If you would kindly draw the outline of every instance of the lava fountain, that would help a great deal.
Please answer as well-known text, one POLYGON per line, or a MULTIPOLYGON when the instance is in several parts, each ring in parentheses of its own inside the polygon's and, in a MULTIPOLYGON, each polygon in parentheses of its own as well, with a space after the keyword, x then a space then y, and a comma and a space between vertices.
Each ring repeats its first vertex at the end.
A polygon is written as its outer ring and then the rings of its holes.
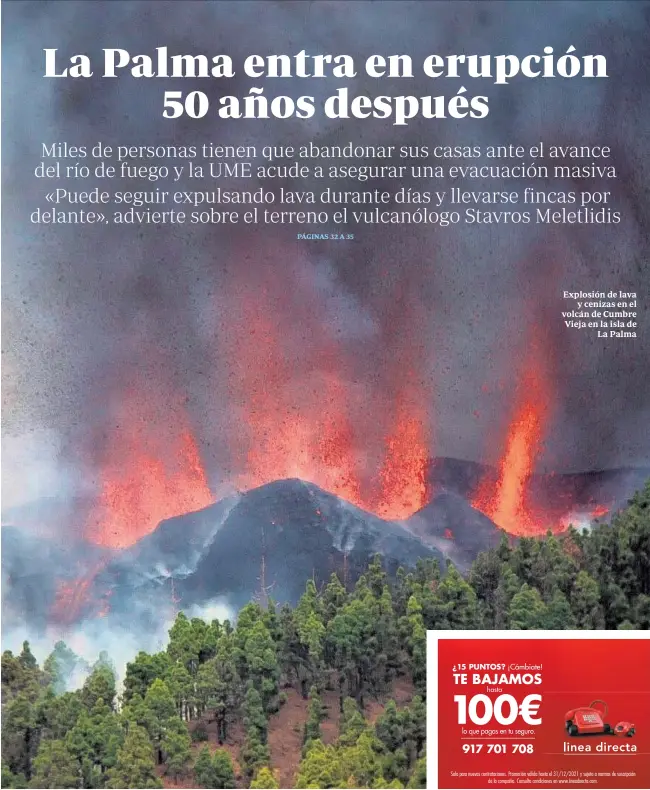
POLYGON ((498 466, 498 477, 496 482, 487 479, 482 482, 471 504, 489 517, 504 530, 514 535, 535 535, 547 529, 529 505, 528 485, 535 470, 535 464, 540 453, 549 415, 550 396, 547 388, 544 367, 539 361, 539 355, 533 351, 527 361, 517 387, 512 415, 507 432, 504 452, 498 466))
POLYGON ((428 503, 428 487, 427 480, 430 457, 427 449, 428 443, 426 435, 426 418, 409 410, 408 404, 400 402, 397 406, 393 428, 386 441, 386 456, 380 472, 380 501, 374 509, 382 518, 398 520, 407 518, 428 503))
POLYGON ((154 530, 163 519, 201 509, 214 501, 202 464, 199 450, 183 406, 174 404, 162 415, 149 398, 140 393, 131 392, 127 399, 128 407, 108 435, 100 459, 100 493, 86 525, 85 535, 92 543, 111 548, 125 548, 154 530))
MULTIPOLYGON (((278 276, 272 264, 258 266, 254 272, 238 268, 230 272, 222 312, 227 313, 226 329, 215 336, 220 366, 228 371, 229 399, 234 406, 230 443, 233 483, 242 491, 283 478, 296 477, 314 484, 362 508, 388 519, 406 518, 427 503, 426 473, 430 452, 430 418, 417 404, 427 402, 427 394, 411 380, 410 368, 419 366, 403 348, 411 346, 410 337, 386 337, 383 365, 371 367, 353 340, 346 338, 350 317, 342 318, 337 294, 304 272, 297 253, 287 248, 282 253, 291 272, 292 290, 278 276)), ((404 316, 399 325, 409 324, 404 316)))

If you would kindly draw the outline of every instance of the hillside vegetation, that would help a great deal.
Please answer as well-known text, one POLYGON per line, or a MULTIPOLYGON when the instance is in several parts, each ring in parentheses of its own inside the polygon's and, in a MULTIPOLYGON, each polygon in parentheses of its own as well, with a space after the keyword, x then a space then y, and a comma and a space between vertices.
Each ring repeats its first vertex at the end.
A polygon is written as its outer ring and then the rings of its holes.
POLYGON ((435 561, 420 561, 414 570, 401 569, 389 579, 377 557, 350 591, 335 574, 320 591, 311 580, 296 607, 278 606, 262 595, 240 611, 236 623, 190 619, 180 612, 170 632, 167 649, 154 655, 141 652, 128 664, 120 696, 110 655, 102 654, 79 690, 69 691, 66 687, 80 660, 60 641, 41 668, 25 642, 19 656, 7 651, 2 655, 2 786, 42 788, 271 787, 336 788, 425 787, 425 682, 427 629, 601 629, 650 628, 650 482, 610 524, 596 524, 590 531, 507 542, 479 556, 465 580, 452 565, 442 573, 435 561))

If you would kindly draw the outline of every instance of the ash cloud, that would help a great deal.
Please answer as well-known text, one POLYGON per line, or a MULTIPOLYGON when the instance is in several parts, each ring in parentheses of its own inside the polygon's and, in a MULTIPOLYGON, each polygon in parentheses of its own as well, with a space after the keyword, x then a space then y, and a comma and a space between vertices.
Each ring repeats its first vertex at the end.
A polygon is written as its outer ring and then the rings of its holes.
MULTIPOLYGON (((154 630, 134 630, 131 623, 119 617, 111 618, 108 622, 103 620, 86 620, 67 629, 43 631, 27 625, 12 627, 3 634, 3 649, 10 650, 16 654, 20 653, 23 641, 27 640, 34 655, 41 666, 51 652, 55 643, 61 639, 81 659, 70 674, 64 679, 66 690, 70 691, 81 688, 103 650, 110 655, 120 682, 125 679, 127 663, 133 661, 139 651, 154 653, 166 650, 168 634, 175 621, 175 613, 162 611, 154 630)), ((189 618, 197 617, 207 622, 217 619, 221 622, 227 619, 234 622, 235 612, 224 600, 217 598, 200 605, 194 605, 185 611, 189 618)), ((137 608, 131 612, 136 616, 142 613, 137 608)))
MULTIPOLYGON (((232 452, 233 437, 246 436, 240 393, 231 383, 244 363, 232 335, 244 303, 262 292, 293 378, 278 385, 289 389, 296 404, 307 403, 332 362, 322 334, 331 333, 355 431, 353 452, 373 464, 406 362, 416 378, 411 395, 430 416, 431 454, 494 462, 499 455, 522 357, 527 354, 532 327, 540 327, 554 401, 540 469, 589 469, 644 463, 650 455, 648 387, 640 360, 643 339, 602 343, 583 333, 570 334, 561 323, 562 291, 619 288, 648 294, 648 160, 643 141, 649 123, 646 94, 650 73, 647 45, 649 15, 647 3, 234 3, 63 2, 8 3, 4 15, 4 324, 5 501, 13 505, 25 498, 18 480, 29 480, 30 497, 43 479, 43 463, 66 496, 94 490, 106 438, 125 420, 137 419, 129 394, 134 387, 146 398, 150 388, 160 424, 174 423, 178 407, 189 414, 214 490, 240 472, 232 452), (29 212, 42 201, 43 184, 31 176, 44 142, 67 141, 73 144, 300 144, 316 138, 323 144, 534 144, 538 142, 611 145, 620 177, 604 187, 613 189, 624 221, 615 227, 357 228, 357 242, 326 249, 294 241, 295 228, 49 227, 29 225, 29 212), (196 87, 211 94, 244 95, 250 86, 246 77, 220 81, 102 80, 42 80, 42 48, 99 56, 104 46, 149 53, 162 44, 179 53, 230 54, 237 63, 250 53, 350 53, 361 63, 369 54, 409 53, 417 65, 428 53, 536 53, 546 45, 608 56, 609 80, 528 80, 501 87, 480 85, 490 96, 490 114, 484 121, 413 121, 405 130, 377 121, 277 121, 163 120, 160 116, 163 90, 196 87)), ((457 86, 420 78, 380 82, 360 77, 349 85, 351 93, 450 93, 457 86)), ((342 81, 283 80, 280 86, 265 82, 265 94, 333 93, 342 81)), ((640 301, 641 333, 648 331, 647 306, 640 301)), ((564 185, 568 190, 589 187, 588 182, 564 185)))

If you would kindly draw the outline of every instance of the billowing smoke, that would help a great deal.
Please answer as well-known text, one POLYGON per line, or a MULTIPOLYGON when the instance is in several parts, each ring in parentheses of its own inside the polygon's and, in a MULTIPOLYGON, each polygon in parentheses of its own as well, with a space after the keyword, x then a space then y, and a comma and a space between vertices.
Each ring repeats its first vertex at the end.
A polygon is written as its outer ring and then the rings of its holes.
MULTIPOLYGON (((422 503, 421 466, 428 456, 450 456, 495 464, 504 450, 508 426, 533 343, 545 381, 543 437, 534 465, 538 471, 595 469, 648 462, 650 411, 642 351, 647 323, 648 160, 643 139, 650 120, 640 94, 650 82, 648 5, 640 3, 252 3, 26 3, 10 4, 5 10, 4 83, 3 239, 4 505, 14 507, 39 497, 55 497, 68 515, 56 519, 52 530, 115 547, 124 544, 123 526, 138 520, 152 491, 160 507, 130 535, 134 541, 163 517, 201 507, 221 493, 285 476, 302 476, 382 515, 401 517, 422 503), (202 144, 299 145, 312 140, 322 144, 552 144, 610 145, 619 177, 600 185, 587 180, 556 185, 566 189, 608 188, 623 219, 618 226, 366 226, 354 229, 356 241, 338 244, 297 241, 297 227, 30 226, 29 213, 44 200, 45 185, 31 176, 44 143, 158 145, 202 144), (202 120, 164 121, 161 116, 163 90, 199 88, 212 96, 248 93, 248 79, 214 80, 43 80, 43 47, 56 47, 65 55, 82 52, 100 60, 103 46, 149 53, 164 43, 174 53, 230 54, 237 64, 251 53, 353 54, 361 65, 369 54, 410 54, 417 65, 430 53, 537 53, 545 46, 607 55, 609 80, 529 80, 488 87, 491 111, 485 121, 415 121, 400 129, 376 120, 221 121, 212 113, 202 120), (640 293, 638 339, 605 341, 564 327, 562 291, 611 289, 640 293)), ((413 80, 354 80, 350 93, 439 94, 442 86, 418 75, 413 80)), ((265 94, 334 93, 336 80, 265 82, 265 94)), ((449 189, 450 182, 408 181, 404 187, 449 189)), ((317 183, 266 183, 265 188, 319 188, 317 183)), ((519 188, 524 185, 485 183, 470 188, 519 188)), ((356 182, 340 181, 335 188, 359 188, 356 182)), ((395 190, 395 181, 372 185, 395 190)))
MULTIPOLYGON (((68 691, 80 688, 102 652, 108 653, 116 671, 119 680, 124 680, 127 662, 132 661, 140 649, 153 654, 165 650, 168 642, 168 633, 174 622, 175 612, 167 612, 156 622, 156 628, 151 631, 134 631, 131 623, 125 620, 121 625, 117 618, 112 618, 108 624, 102 620, 88 620, 64 630, 51 629, 45 632, 27 625, 11 627, 3 640, 5 648, 18 652, 23 641, 29 641, 31 650, 41 666, 52 650, 54 644, 61 638, 79 659, 69 667, 69 672, 61 679, 68 691)), ((195 605, 188 609, 187 616, 202 618, 206 623, 216 619, 222 622, 227 619, 233 620, 235 613, 224 601, 216 599, 201 606, 195 605)))

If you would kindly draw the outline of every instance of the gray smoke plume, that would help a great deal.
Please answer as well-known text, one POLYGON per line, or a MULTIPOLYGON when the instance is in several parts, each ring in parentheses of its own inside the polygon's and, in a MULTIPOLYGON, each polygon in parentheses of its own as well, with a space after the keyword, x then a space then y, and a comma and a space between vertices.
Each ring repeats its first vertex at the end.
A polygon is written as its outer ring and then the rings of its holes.
MULTIPOLYGON (((551 409, 539 469, 575 470, 638 464, 649 460, 649 400, 643 350, 647 341, 648 163, 649 7, 647 3, 515 3, 223 2, 219 3, 25 2, 4 4, 3 230, 4 496, 7 506, 45 495, 80 497, 93 494, 105 445, 124 420, 148 420, 158 435, 188 414, 214 491, 242 472, 232 444, 246 446, 246 415, 236 381, 251 371, 239 343, 251 344, 245 323, 262 308, 277 337, 286 366, 272 386, 283 388, 285 403, 312 405, 333 364, 343 382, 356 456, 375 464, 407 367, 413 379, 408 396, 430 419, 430 452, 492 463, 500 454, 516 386, 535 331, 542 347, 551 409), (624 220, 617 226, 353 227, 357 240, 337 246, 296 241, 294 227, 146 227, 30 225, 29 213, 42 202, 46 185, 32 176, 44 143, 157 145, 164 144, 302 144, 312 140, 332 144, 588 144, 611 145, 619 178, 606 183, 624 220), (491 114, 484 120, 414 120, 403 129, 378 120, 257 120, 221 121, 211 112, 204 120, 162 120, 162 91, 201 89, 212 97, 247 94, 252 81, 240 75, 231 80, 43 80, 43 47, 57 47, 62 55, 85 52, 100 63, 104 46, 150 54, 163 44, 173 53, 230 54, 237 65, 250 53, 353 54, 360 65, 371 54, 410 54, 416 66, 430 53, 539 54, 545 46, 608 57, 608 80, 515 80, 508 86, 467 85, 469 93, 489 93, 491 114), (561 316, 563 290, 637 290, 641 315, 637 339, 598 341, 593 335, 564 328, 561 316)), ((327 96, 345 83, 353 94, 453 95, 461 81, 405 80, 288 80, 264 82, 265 94, 327 96)), ((519 184, 472 183, 471 189, 522 188, 519 184)), ((449 188, 450 183, 405 182, 420 189, 449 188)), ((557 186, 578 190, 596 185, 585 181, 557 186)), ((343 180, 331 186, 348 190, 359 185, 343 180)), ((300 190, 309 184, 272 184, 300 190)), ((394 181, 372 185, 395 190, 394 181)), ((269 358, 262 342, 258 360, 269 358)))

